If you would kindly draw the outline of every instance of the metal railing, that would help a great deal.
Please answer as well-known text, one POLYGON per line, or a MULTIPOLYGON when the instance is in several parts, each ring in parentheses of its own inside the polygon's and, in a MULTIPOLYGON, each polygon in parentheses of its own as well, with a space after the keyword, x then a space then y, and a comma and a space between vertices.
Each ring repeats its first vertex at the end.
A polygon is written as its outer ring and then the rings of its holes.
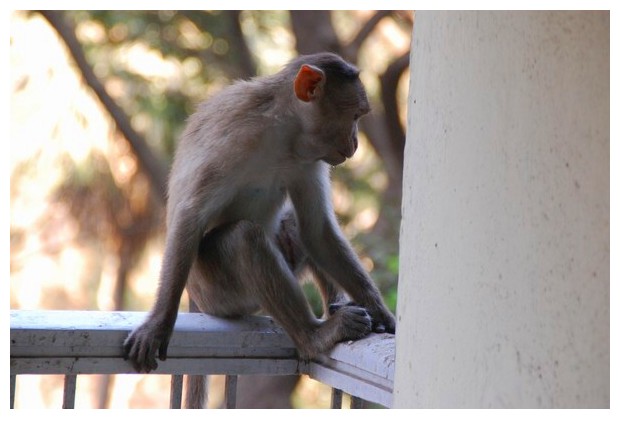
MULTIPOLYGON (((234 408, 236 403, 237 376, 251 374, 278 375, 305 374, 332 387, 332 408, 341 408, 343 392, 351 395, 351 408, 361 408, 368 402, 390 407, 392 402, 395 345, 393 334, 373 334, 361 340, 339 344, 327 355, 309 362, 299 360, 294 346, 287 334, 268 317, 253 316, 236 319, 223 319, 197 313, 179 313, 168 349, 168 356, 152 374, 171 374, 170 408, 181 408, 184 374, 225 374, 225 408, 234 408)), ((123 359, 122 343, 130 331, 142 321, 147 314, 140 312, 56 311, 12 310, 10 326, 10 408, 14 407, 15 389, 19 374, 65 374, 63 408, 74 408, 77 376, 81 374, 131 374, 135 372, 129 363, 123 359)))

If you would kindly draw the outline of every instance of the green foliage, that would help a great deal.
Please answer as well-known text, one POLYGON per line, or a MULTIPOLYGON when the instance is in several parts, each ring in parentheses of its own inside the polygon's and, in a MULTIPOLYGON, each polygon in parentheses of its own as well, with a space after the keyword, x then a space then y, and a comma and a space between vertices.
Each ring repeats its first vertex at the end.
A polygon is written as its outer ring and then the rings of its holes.
POLYGON ((313 282, 307 281, 302 284, 302 288, 307 299, 313 312, 317 317, 321 317, 323 313, 323 308, 321 295, 316 287, 313 282))

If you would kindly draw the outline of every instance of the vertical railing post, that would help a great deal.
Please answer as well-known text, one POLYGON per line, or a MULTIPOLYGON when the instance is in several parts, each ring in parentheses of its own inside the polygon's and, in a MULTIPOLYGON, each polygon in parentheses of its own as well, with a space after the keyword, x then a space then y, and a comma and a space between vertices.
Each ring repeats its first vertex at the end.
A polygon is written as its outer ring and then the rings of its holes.
POLYGON ((180 409, 182 402, 183 380, 183 375, 179 375, 173 374, 171 377, 170 405, 170 409, 180 409))
POLYGON ((336 388, 332 388, 331 403, 331 408, 334 409, 338 409, 342 408, 342 400, 343 394, 342 390, 336 388))
POLYGON ((237 375, 226 375, 225 378, 225 405, 224 403, 226 409, 232 409, 236 408, 237 379, 237 375))
POLYGON ((350 408, 353 409, 360 409, 364 408, 364 400, 361 398, 353 396, 351 396, 351 403, 350 408))
POLYGON ((14 409, 15 394, 16 384, 16 376, 17 375, 13 374, 10 377, 10 409, 14 409))
POLYGON ((64 380, 63 404, 62 407, 64 409, 73 409, 75 405, 75 398, 77 375, 75 374, 66 374, 64 380))

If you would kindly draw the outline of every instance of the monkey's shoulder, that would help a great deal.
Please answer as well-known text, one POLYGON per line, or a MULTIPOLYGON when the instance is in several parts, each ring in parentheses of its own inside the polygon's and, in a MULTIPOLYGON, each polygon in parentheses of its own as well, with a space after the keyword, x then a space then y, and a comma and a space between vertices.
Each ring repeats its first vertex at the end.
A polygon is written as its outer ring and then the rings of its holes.
POLYGON ((245 118, 259 117, 277 107, 278 103, 278 95, 280 91, 276 88, 266 84, 267 80, 255 80, 247 81, 238 81, 221 89, 204 100, 198 106, 197 113, 203 112, 208 113, 209 117, 215 117, 219 119, 226 117, 234 118, 234 120, 238 120, 240 115, 245 118))

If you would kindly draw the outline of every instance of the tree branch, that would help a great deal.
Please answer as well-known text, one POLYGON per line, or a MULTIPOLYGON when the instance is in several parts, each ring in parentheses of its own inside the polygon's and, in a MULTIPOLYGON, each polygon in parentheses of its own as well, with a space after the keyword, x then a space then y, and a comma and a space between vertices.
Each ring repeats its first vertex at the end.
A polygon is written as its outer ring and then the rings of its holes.
POLYGON ((152 188, 162 204, 165 204, 166 194, 167 171, 163 164, 155 155, 149 147, 144 138, 134 130, 128 117, 107 92, 102 84, 96 76, 91 66, 86 59, 80 43, 75 35, 73 27, 65 20, 62 12, 49 10, 45 11, 39 11, 55 30, 64 42, 88 86, 94 91, 98 98, 110 114, 117 127, 129 143, 140 164, 141 168, 148 178, 152 188))
POLYGON ((392 14, 392 11, 377 11, 372 17, 368 19, 357 34, 350 43, 343 48, 346 58, 350 61, 356 61, 361 47, 364 42, 382 19, 392 14))
MULTIPOLYGON (((200 57, 204 64, 216 64, 224 70, 226 74, 231 80, 242 79, 248 79, 256 75, 256 66, 251 52, 248 46, 241 27, 240 18, 241 11, 237 10, 230 11, 222 11, 220 19, 226 22, 226 29, 224 37, 230 44, 230 48, 226 54, 226 58, 221 58, 221 56, 214 54, 212 50, 195 50, 191 54, 200 57)), ((178 11, 177 14, 192 22, 200 31, 212 31, 213 29, 208 26, 207 21, 210 15, 204 11, 178 11)))
POLYGON ((363 117, 360 124, 360 129, 367 137, 370 144, 380 157, 385 167, 385 171, 388 176, 388 185, 391 191, 393 189, 397 193, 400 191, 402 179, 403 161, 402 154, 394 153, 387 128, 387 120, 383 112, 377 111, 363 117))
POLYGON ((408 69, 410 55, 409 51, 407 51, 388 66, 385 72, 380 76, 381 90, 381 98, 383 103, 387 128, 393 151, 399 154, 401 161, 404 157, 405 133, 400 121, 399 116, 397 97, 397 90, 400 77, 404 71, 408 69))
POLYGON ((291 27, 296 38, 296 49, 299 54, 309 54, 326 51, 342 54, 341 44, 331 22, 331 11, 323 10, 290 10, 291 27))
POLYGON ((256 66, 253 60, 251 52, 247 45, 240 23, 240 11, 236 10, 222 12, 229 22, 230 34, 229 41, 231 44, 231 48, 230 55, 233 56, 239 66, 241 74, 238 78, 248 79, 256 75, 256 66))

